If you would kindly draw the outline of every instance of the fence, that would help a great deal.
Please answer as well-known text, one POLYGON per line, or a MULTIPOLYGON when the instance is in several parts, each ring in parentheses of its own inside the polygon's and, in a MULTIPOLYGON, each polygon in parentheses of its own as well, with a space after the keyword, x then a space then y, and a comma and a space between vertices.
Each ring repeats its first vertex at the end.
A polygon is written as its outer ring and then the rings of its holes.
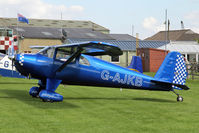
POLYGON ((189 63, 191 64, 186 64, 187 68, 188 75, 187 78, 190 79, 195 80, 193 79, 198 79, 199 81, 199 64, 197 63, 189 63))

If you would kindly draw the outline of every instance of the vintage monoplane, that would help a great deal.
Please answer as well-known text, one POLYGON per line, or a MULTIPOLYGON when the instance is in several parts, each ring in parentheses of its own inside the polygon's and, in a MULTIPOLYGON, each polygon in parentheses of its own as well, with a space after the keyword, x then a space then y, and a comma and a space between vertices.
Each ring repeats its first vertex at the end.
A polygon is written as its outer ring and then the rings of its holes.
POLYGON ((22 75, 29 76, 31 75, 32 78, 38 79, 38 87, 32 87, 28 93, 33 97, 38 97, 45 101, 51 102, 63 100, 63 96, 55 92, 59 84, 84 85, 88 86, 111 87, 133 89, 138 89, 158 91, 173 91, 177 96, 177 101, 183 101, 182 97, 173 90, 176 89, 182 89, 187 90, 189 89, 185 84, 187 74, 186 69, 184 58, 180 53, 176 52, 170 52, 166 57, 155 76, 151 77, 143 74, 102 60, 92 56, 106 55, 115 56, 123 55, 121 49, 117 46, 112 44, 101 42, 91 41, 93 42, 89 42, 72 44, 49 46, 45 47, 39 52, 35 54, 17 54, 14 56, 10 56, 14 63, 16 68, 22 75))

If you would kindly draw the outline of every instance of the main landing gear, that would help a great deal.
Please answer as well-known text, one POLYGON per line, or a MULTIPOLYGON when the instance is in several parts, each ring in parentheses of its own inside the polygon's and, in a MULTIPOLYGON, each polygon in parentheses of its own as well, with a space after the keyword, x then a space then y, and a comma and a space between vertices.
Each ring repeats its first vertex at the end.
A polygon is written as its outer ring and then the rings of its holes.
POLYGON ((29 92, 29 94, 33 97, 37 97, 35 98, 40 97, 38 98, 42 99, 43 102, 56 102, 63 101, 63 96, 55 92, 56 89, 61 82, 61 80, 51 79, 46 79, 46 82, 45 80, 41 81, 41 79, 38 84, 41 87, 32 87, 29 92))
POLYGON ((33 87, 29 90, 29 94, 34 98, 35 98, 39 97, 39 93, 40 91, 39 87, 33 86, 35 87, 33 87))
POLYGON ((183 97, 181 96, 173 90, 172 90, 177 96, 177 101, 179 102, 183 102, 183 97))
POLYGON ((29 94, 34 98, 39 98, 39 95, 40 91, 45 89, 46 87, 46 81, 44 80, 39 80, 38 83, 39 87, 35 86, 33 87, 29 90, 29 94))

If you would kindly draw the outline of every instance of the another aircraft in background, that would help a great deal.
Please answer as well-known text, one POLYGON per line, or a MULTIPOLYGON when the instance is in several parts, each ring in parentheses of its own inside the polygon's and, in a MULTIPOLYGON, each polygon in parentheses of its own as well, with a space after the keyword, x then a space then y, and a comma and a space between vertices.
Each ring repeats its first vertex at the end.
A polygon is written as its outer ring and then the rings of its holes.
POLYGON ((9 77, 20 78, 24 78, 26 77, 20 74, 20 73, 16 71, 14 64, 12 64, 12 60, 10 59, 8 55, 0 53, 0 75, 4 77, 9 77))

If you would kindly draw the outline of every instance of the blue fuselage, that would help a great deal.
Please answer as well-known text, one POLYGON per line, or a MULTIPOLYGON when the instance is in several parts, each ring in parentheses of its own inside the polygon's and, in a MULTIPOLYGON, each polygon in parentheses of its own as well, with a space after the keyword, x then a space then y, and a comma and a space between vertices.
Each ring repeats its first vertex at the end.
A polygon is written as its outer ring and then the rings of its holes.
POLYGON ((82 85, 93 86, 114 87, 121 88, 138 89, 157 90, 161 90, 169 91, 171 88, 167 86, 160 86, 150 81, 155 79, 146 75, 128 69, 99 59, 92 56, 86 55, 80 55, 88 62, 83 64, 80 60, 80 57, 77 58, 69 64, 60 72, 55 72, 65 61, 47 57, 40 54, 19 54, 16 58, 15 64, 18 71, 24 75, 30 75, 34 78, 41 79, 39 80, 49 78, 62 80, 62 84, 82 85))

